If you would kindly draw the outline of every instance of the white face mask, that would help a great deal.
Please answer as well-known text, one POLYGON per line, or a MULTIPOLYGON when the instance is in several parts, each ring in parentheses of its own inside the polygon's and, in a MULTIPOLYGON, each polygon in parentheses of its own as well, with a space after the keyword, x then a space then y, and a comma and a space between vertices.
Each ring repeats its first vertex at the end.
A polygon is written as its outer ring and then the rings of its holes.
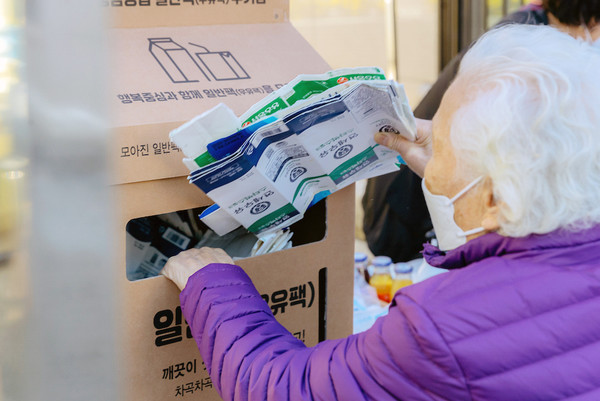
POLYGON ((478 183, 484 177, 480 176, 469 184, 451 199, 442 195, 434 195, 427 189, 424 178, 422 181, 422 188, 424 196, 431 218, 433 226, 438 242, 439 250, 446 251, 454 249, 466 243, 467 241, 466 236, 484 231, 483 227, 476 228, 468 231, 463 231, 456 223, 454 219, 454 207, 453 203, 460 197, 478 183))

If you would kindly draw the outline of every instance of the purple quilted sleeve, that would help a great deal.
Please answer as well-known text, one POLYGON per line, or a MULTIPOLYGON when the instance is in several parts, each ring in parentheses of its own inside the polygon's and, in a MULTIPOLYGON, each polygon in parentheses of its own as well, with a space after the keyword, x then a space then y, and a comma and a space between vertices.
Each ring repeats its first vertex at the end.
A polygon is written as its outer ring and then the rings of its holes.
POLYGON ((325 341, 314 347, 308 348, 278 323, 245 272, 235 265, 212 264, 195 273, 189 280, 180 297, 183 312, 190 326, 215 387, 224 400, 274 401, 297 400, 376 400, 381 401, 403 399, 426 400, 450 399, 457 400, 464 399, 462 377, 441 339, 437 345, 439 334, 433 325, 421 311, 407 299, 407 310, 391 310, 387 317, 379 319, 371 330, 342 339, 325 341), (419 333, 407 318, 417 319, 421 325, 419 333), (431 356, 441 355, 440 361, 430 361, 431 356), (426 383, 432 379, 436 381, 429 390, 426 383))

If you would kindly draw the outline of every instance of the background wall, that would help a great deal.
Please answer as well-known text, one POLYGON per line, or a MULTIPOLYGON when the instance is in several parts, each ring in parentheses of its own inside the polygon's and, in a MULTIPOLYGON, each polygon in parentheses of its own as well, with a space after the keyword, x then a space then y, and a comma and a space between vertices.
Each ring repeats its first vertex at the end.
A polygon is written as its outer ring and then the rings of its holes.
POLYGON ((437 0, 290 0, 290 18, 292 23, 333 68, 364 66, 378 66, 384 68, 389 78, 395 79, 405 85, 411 105, 415 107, 437 77, 439 66, 439 5, 437 0))
MULTIPOLYGON (((290 0, 290 18, 292 23, 321 55, 333 69, 346 67, 369 66, 378 66, 384 69, 388 78, 395 79, 404 85, 411 107, 415 108, 437 78, 439 70, 439 0, 290 0)), ((361 181, 356 184, 356 250, 367 251, 362 228, 363 211, 360 203, 367 181, 361 181)))

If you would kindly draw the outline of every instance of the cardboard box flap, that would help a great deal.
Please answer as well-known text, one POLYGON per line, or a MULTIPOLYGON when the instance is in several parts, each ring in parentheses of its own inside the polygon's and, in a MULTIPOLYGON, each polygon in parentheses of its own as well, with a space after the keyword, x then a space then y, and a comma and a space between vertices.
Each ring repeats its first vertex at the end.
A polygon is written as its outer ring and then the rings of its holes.
MULTIPOLYGON (((131 219, 197 208, 208 204, 210 200, 194 186, 187 184, 183 177, 115 186, 115 193, 119 203, 115 237, 119 238, 117 253, 120 262, 115 264, 114 269, 120 303, 114 310, 118 317, 119 365, 123 395, 120 399, 131 401, 163 401, 185 399, 208 401, 222 400, 213 387, 181 309, 178 288, 165 277, 155 277, 133 281, 126 279, 127 245, 127 224, 131 219)), ((352 260, 354 241, 354 185, 332 194, 326 201, 312 208, 309 215, 294 230, 294 248, 262 256, 242 259, 237 262, 249 275, 280 323, 308 347, 327 338, 338 338, 349 335, 352 329, 352 260)), ((140 244, 130 243, 135 249, 140 244)))
POLYGON ((289 0, 283 0, 104 0, 104 6, 109 8, 112 26, 116 28, 137 28, 169 26, 186 26, 261 23, 287 22, 289 13, 289 0))
POLYGON ((109 99, 114 117, 115 135, 110 155, 116 172, 113 183, 127 183, 188 175, 188 171, 181 162, 183 154, 169 142, 168 132, 219 103, 225 103, 239 116, 252 105, 301 73, 322 73, 329 69, 326 63, 290 23, 275 24, 246 24, 157 28, 115 29, 111 31, 115 73, 109 99))

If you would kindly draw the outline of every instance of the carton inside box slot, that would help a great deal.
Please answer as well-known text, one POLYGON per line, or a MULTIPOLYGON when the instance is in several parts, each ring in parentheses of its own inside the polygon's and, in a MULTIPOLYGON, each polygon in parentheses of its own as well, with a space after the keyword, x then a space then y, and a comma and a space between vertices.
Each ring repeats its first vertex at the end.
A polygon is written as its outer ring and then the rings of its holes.
POLYGON ((226 235, 220 236, 211 231, 198 217, 206 207, 202 207, 131 219, 126 226, 126 275, 129 282, 158 276, 169 258, 187 249, 205 247, 220 248, 226 251, 234 260, 261 255, 324 240, 326 233, 326 201, 322 200, 308 210, 304 218, 282 231, 265 237, 258 237, 241 227, 226 235))

